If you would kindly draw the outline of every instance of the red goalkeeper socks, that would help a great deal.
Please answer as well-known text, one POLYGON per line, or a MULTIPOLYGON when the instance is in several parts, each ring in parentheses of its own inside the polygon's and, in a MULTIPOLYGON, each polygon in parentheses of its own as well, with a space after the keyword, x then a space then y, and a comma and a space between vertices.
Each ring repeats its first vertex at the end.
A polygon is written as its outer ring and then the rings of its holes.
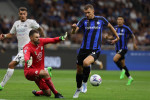
POLYGON ((54 94, 57 94, 58 93, 54 86, 52 80, 51 82, 51 78, 47 78, 46 80, 45 78, 45 81, 48 86, 54 94))
POLYGON ((39 95, 44 95, 43 91, 41 90, 39 91, 37 91, 36 94, 39 95))

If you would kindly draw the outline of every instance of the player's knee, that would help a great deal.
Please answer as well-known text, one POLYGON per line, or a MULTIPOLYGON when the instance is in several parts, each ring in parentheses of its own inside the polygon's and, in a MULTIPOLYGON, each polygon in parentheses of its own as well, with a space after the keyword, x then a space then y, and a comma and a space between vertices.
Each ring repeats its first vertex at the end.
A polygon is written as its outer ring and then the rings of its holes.
POLYGON ((89 62, 84 60, 83 62, 83 66, 90 66, 90 63, 89 62))
POLYGON ((51 93, 46 93, 45 96, 51 96, 51 93))
POLYGON ((115 63, 119 60, 114 57, 113 60, 115 63))
POLYGON ((44 70, 41 70, 40 72, 40 76, 47 77, 45 76, 49 76, 48 72, 44 70))
POLYGON ((15 68, 15 65, 14 64, 10 62, 8 65, 8 68, 13 69, 15 68))

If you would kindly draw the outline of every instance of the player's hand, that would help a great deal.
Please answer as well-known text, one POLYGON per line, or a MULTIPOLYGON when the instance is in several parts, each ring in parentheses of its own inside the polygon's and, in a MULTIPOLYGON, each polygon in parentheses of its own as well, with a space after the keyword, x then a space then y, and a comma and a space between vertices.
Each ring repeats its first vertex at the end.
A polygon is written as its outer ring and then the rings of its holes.
POLYGON ((32 57, 30 57, 30 58, 27 62, 27 67, 30 67, 32 64, 32 57))
POLYGON ((5 36, 4 34, 0 34, 0 40, 2 40, 6 37, 5 36))
POLYGON ((72 28, 74 31, 77 27, 77 25, 75 24, 74 25, 73 23, 72 28))
POLYGON ((67 37, 68 33, 66 32, 64 36, 60 36, 59 39, 61 40, 65 40, 67 37))
POLYGON ((105 34, 104 39, 108 39, 108 35, 106 35, 105 34))
POLYGON ((138 49, 136 44, 133 45, 135 51, 136 50, 138 49))
POLYGON ((118 42, 118 39, 117 38, 113 40, 111 40, 111 44, 114 44, 118 42))

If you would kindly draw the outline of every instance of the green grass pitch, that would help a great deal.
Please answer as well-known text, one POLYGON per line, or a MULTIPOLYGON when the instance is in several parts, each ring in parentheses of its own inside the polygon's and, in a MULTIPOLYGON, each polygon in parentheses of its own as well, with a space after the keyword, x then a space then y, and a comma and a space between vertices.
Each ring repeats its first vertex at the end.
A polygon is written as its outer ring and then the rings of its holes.
MULTIPOLYGON (((129 86, 126 86, 127 78, 125 78, 122 80, 119 79, 120 71, 108 71, 96 70, 92 70, 91 75, 94 74, 99 74, 102 78, 102 83, 100 86, 96 87, 92 86, 88 80, 88 90, 86 94, 80 93, 79 98, 75 100, 77 100, 150 100, 150 71, 130 71, 134 79, 134 83, 129 86)), ((20 70, 16 69, 13 76, 8 82, 5 86, 4 90, 0 91, 0 100, 5 100, 3 99, 12 100, 55 100, 53 93, 52 95, 53 96, 49 97, 44 96, 36 97, 30 92, 33 90, 39 90, 35 83, 30 81, 26 80, 24 76, 23 70, 20 70)), ((64 100, 74 100, 76 99, 72 98, 76 88, 75 76, 76 70, 57 70, 52 70, 53 77, 52 75, 52 80, 56 88, 65 98, 64 100)), ((0 69, 0 81, 1 81, 6 71, 6 69, 0 69)))

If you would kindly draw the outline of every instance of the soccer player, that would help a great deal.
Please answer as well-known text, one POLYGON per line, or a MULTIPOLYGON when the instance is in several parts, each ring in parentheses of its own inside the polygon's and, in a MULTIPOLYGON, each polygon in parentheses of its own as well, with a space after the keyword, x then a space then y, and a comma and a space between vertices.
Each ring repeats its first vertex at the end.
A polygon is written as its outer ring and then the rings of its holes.
MULTIPOLYGON (((129 37, 132 37, 133 41, 134 46, 133 44, 135 50, 137 49, 135 36, 134 35, 130 28, 128 26, 124 25, 124 18, 121 16, 120 15, 117 19, 117 25, 114 27, 120 39, 116 44, 116 48, 115 48, 116 50, 116 54, 113 59, 116 64, 121 71, 122 69, 122 71, 120 75, 120 79, 123 79, 125 75, 128 77, 128 81, 126 85, 130 85, 132 83, 133 79, 130 74, 128 69, 125 64, 125 55, 127 52, 128 51, 127 44, 128 41, 127 41, 129 37)), ((113 39, 113 36, 107 36, 104 38, 109 39, 113 39)))
POLYGON ((89 75, 90 71, 90 67, 93 62, 94 64, 94 60, 95 62, 99 56, 101 50, 102 32, 103 27, 106 26, 113 32, 116 37, 117 38, 111 41, 112 43, 116 43, 119 39, 119 38, 114 28, 113 27, 104 17, 100 16, 95 16, 94 13, 94 9, 92 5, 90 4, 88 4, 84 6, 84 12, 86 16, 87 17, 82 18, 77 24, 73 24, 72 26, 72 30, 71 32, 72 34, 76 33, 79 29, 82 29, 84 31, 84 35, 83 40, 81 45, 80 50, 77 57, 77 71, 76 75, 77 89, 73 97, 74 98, 78 98, 80 92, 86 93, 87 91, 87 82, 89 75), (82 85, 82 89, 81 87, 82 85))
POLYGON ((0 89, 1 91, 4 87, 4 86, 8 80, 9 80, 12 75, 13 75, 15 66, 20 62, 24 61, 23 52, 23 46, 29 42, 30 40, 29 35, 29 31, 32 29, 37 29, 40 33, 41 36, 44 37, 43 30, 36 21, 31 19, 27 19, 27 8, 23 7, 20 7, 19 10, 19 14, 18 12, 20 20, 16 21, 13 25, 10 31, 10 33, 6 34, 1 34, 0 36, 0 40, 3 40, 5 38, 10 38, 14 35, 18 36, 17 37, 18 43, 18 53, 13 60, 9 63, 7 72, 6 73, 1 83, 0 84, 0 89))
POLYGON ((45 45, 49 43, 56 43, 60 41, 65 40, 67 36, 67 33, 63 36, 58 37, 54 38, 40 38, 39 32, 35 30, 31 30, 29 34, 30 40, 30 42, 24 46, 23 50, 25 63, 24 72, 25 78, 31 81, 35 81, 35 82, 40 89, 41 91, 35 92, 37 91, 32 92, 37 96, 39 95, 43 95, 50 96, 51 94, 51 90, 54 94, 56 99, 57 98, 63 98, 63 96, 59 93, 57 91, 54 86, 48 73, 45 69, 44 71, 44 45, 45 45), (30 61, 30 57, 32 57, 32 64, 30 61))

